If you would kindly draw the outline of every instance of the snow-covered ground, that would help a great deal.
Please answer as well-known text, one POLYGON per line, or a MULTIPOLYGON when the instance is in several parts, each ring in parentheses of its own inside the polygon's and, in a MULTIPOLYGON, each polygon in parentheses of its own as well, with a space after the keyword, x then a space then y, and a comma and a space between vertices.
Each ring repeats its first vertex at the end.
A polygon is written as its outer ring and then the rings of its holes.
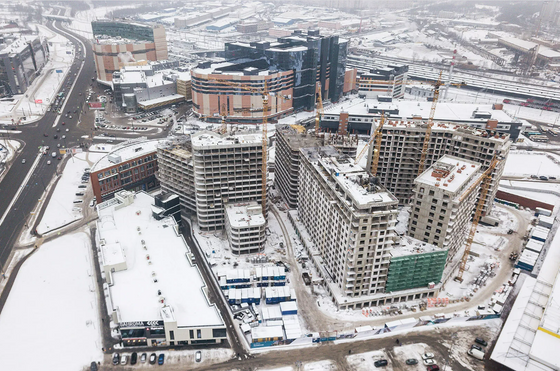
POLYGON ((5 370, 32 371, 39 370, 75 371, 81 370, 93 361, 102 361, 102 356, 97 297, 94 271, 91 259, 90 238, 87 233, 77 232, 46 243, 24 263, 19 272, 0 317, 0 333, 10 335, 0 337, 0 345, 3 355, 0 359, 0 369, 5 370))
MULTIPOLYGON (((86 193, 86 188, 78 188, 79 185, 86 185, 90 188, 89 183, 81 183, 81 178, 85 168, 91 167, 93 163, 103 156, 103 154, 83 152, 75 155, 68 159, 61 178, 58 182, 43 216, 36 230, 42 234, 61 227, 71 222, 82 218, 82 206, 90 201, 82 196, 75 196, 77 192, 86 193), (83 200, 83 203, 74 203, 74 200, 83 200)), ((56 165, 56 161, 53 165, 56 165)))
POLYGON ((560 165, 554 162, 554 160, 544 153, 532 151, 511 151, 508 156, 506 164, 504 169, 503 176, 519 176, 528 177, 532 175, 543 176, 560 176, 560 165))
POLYGON ((13 96, 14 101, 10 102, 0 102, 0 124, 12 124, 12 119, 16 122, 22 117, 26 117, 26 121, 20 122, 23 124, 31 122, 41 117, 46 111, 53 101, 53 97, 60 87, 74 58, 73 47, 66 38, 53 32, 45 26, 40 25, 36 25, 39 30, 40 35, 46 37, 49 43, 49 47, 50 55, 49 60, 43 68, 41 75, 36 78, 27 90, 25 94, 13 96), (37 98, 43 103, 35 103, 37 98), (55 73, 60 69, 63 73, 55 73), (71 50, 71 54, 66 53, 71 50))
POLYGON ((7 140, 6 138, 2 138, 1 140, 0 138, 0 163, 6 163, 10 161, 13 157, 16 151, 21 147, 21 143, 19 141, 13 140, 7 140))

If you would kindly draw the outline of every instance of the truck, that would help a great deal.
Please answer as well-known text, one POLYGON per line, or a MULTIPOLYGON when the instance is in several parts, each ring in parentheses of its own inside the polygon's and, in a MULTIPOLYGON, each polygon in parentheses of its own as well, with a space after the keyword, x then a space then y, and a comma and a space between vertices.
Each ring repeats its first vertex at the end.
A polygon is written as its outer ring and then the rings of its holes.
POLYGON ((499 219, 494 217, 488 216, 484 216, 480 219, 480 223, 483 224, 491 226, 498 226, 499 224, 499 219))
POLYGON ((477 359, 482 360, 484 359, 485 353, 477 349, 473 348, 471 348, 467 353, 471 356, 477 359))

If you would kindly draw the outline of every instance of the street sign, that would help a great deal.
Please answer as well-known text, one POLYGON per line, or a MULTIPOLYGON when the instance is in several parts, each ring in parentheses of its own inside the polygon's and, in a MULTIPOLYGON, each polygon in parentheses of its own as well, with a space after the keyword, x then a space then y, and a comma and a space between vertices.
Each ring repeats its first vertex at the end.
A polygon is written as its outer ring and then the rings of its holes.
POLYGON ((63 73, 63 71, 61 70, 56 70, 56 73, 63 73))

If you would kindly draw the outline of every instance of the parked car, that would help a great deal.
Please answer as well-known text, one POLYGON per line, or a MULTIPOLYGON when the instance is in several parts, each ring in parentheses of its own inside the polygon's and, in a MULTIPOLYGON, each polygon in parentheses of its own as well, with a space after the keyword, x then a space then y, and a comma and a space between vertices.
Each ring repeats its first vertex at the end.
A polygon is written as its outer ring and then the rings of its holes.
POLYGON ((429 359, 424 359, 423 361, 426 366, 433 365, 437 364, 436 363, 436 361, 432 358, 427 358, 429 359))
POLYGON ((128 355, 124 355, 121 357, 121 361, 120 364, 123 365, 127 365, 128 363, 128 355))
POLYGON ((131 356, 131 360, 130 363, 131 365, 135 365, 137 362, 137 353, 135 352, 133 352, 131 356))
POLYGON ((431 365, 427 366, 427 371, 440 371, 440 369, 438 365, 431 365))
POLYGON ((435 357, 433 353, 426 353, 422 355, 422 359, 424 360, 433 358, 435 357))
POLYGON ((140 360, 141 363, 145 363, 147 359, 147 353, 142 353, 140 360))
POLYGON ((98 371, 98 367, 97 363, 92 361, 90 367, 90 371, 98 371))
POLYGON ((114 365, 118 365, 120 362, 120 355, 118 353, 114 353, 112 359, 113 366, 114 365))
POLYGON ((482 351, 482 347, 478 345, 473 345, 475 344, 471 345, 471 349, 475 349, 481 351, 482 351))
POLYGON ((161 353, 158 358, 158 365, 163 365, 164 363, 164 355, 165 354, 161 353))
POLYGON ((405 363, 407 364, 405 365, 414 365, 418 364, 418 360, 416 359, 407 359, 405 363))
POLYGON ((475 339, 475 343, 479 344, 483 346, 487 346, 489 344, 483 339, 478 337, 476 338, 475 339))
POLYGON ((195 354, 195 361, 197 362, 201 362, 201 351, 197 351, 195 354))
POLYGON ((374 366, 377 367, 383 367, 388 365, 388 361, 384 359, 380 359, 382 360, 377 360, 374 362, 374 366))
POLYGON ((153 352, 150 356, 149 361, 150 364, 155 364, 157 357, 158 356, 154 353, 153 352))

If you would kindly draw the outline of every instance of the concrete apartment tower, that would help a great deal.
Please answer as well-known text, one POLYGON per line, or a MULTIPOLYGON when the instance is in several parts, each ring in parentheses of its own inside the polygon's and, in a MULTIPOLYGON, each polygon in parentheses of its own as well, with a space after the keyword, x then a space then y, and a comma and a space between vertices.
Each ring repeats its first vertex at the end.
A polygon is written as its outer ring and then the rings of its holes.
POLYGON ((295 125, 283 125, 277 127, 276 132, 277 141, 275 159, 275 184, 282 194, 287 204, 290 208, 296 208, 298 199, 300 183, 299 170, 300 172, 300 149, 303 148, 317 147, 322 145, 322 139, 312 135, 308 135, 303 127, 295 125))
MULTIPOLYGON (((384 124, 382 145, 379 158, 377 175, 390 192, 394 194, 402 204, 408 204, 412 198, 414 182, 417 177, 422 147, 426 130, 425 124, 418 122, 404 122, 390 121, 384 124)), ((495 156, 505 159, 509 152, 511 142, 508 135, 489 135, 485 130, 481 130, 471 127, 452 124, 436 123, 432 129, 426 159, 426 169, 445 155, 453 156, 480 164, 483 170, 487 169, 495 156)), ((500 161, 493 171, 490 186, 485 202, 484 212, 491 210, 506 161, 500 161)), ((377 128, 378 123, 374 123, 373 130, 377 128)))
POLYGON ((408 230, 408 235, 428 243, 448 250, 447 262, 450 263, 463 246, 470 227, 470 221, 475 209, 480 190, 480 181, 482 176, 481 165, 470 161, 451 156, 443 156, 414 180, 413 195, 408 230))
POLYGON ((389 251, 396 237, 395 230, 398 200, 379 183, 377 178, 371 176, 361 168, 354 164, 354 160, 339 153, 332 145, 322 147, 301 149, 300 183, 305 185, 300 190, 298 211, 301 221, 320 252, 322 265, 319 269, 325 273, 326 285, 337 306, 346 306, 346 299, 384 293, 390 259, 389 251))

